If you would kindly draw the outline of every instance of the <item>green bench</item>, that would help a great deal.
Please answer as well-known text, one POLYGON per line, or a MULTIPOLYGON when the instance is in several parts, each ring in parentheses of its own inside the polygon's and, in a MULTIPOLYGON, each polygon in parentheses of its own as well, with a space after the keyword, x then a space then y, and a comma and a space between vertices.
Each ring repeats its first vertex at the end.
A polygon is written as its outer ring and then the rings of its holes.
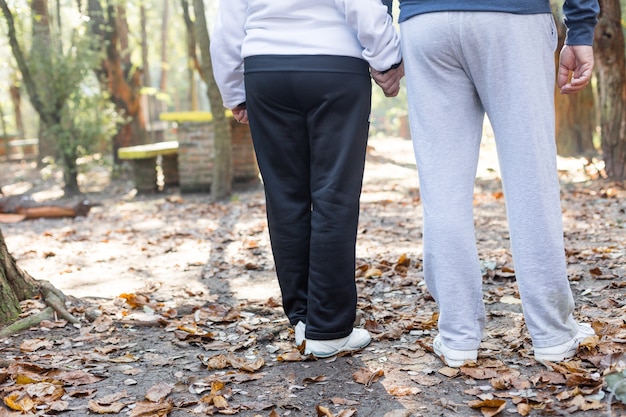
POLYGON ((158 190, 158 167, 162 169, 164 186, 175 186, 179 185, 178 169, 178 153, 179 145, 178 141, 167 141, 156 143, 118 148, 118 158, 121 160, 127 160, 131 162, 133 173, 134 182, 138 193, 150 193, 158 190))

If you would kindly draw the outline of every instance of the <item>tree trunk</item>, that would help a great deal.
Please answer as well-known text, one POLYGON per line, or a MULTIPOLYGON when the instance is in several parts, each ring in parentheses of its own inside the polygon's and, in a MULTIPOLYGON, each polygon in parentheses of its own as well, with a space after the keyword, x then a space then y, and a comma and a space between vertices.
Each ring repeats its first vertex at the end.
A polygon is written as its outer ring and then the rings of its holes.
MULTIPOLYGON (((32 38, 31 55, 38 57, 42 65, 35 67, 33 75, 37 81, 37 89, 45 102, 46 106, 43 111, 47 113, 51 112, 57 107, 55 102, 54 95, 51 90, 52 82, 48 69, 52 67, 51 49, 52 43, 49 12, 48 11, 48 0, 35 0, 31 1, 32 29, 33 34, 32 38)), ((50 135, 45 134, 53 124, 41 118, 40 123, 38 149, 38 164, 43 167, 43 160, 47 157, 57 158, 58 154, 54 138, 50 135)))
POLYGON ((150 87, 151 85, 151 76, 149 68, 149 52, 147 32, 147 20, 146 13, 145 0, 143 0, 140 7, 141 33, 141 47, 142 63, 143 81, 143 85, 150 87))
POLYGON ((205 14, 204 0, 194 0, 195 22, 195 31, 201 53, 201 68, 204 79, 207 85, 207 93, 213 115, 214 143, 214 159, 211 192, 213 199, 218 200, 224 199, 230 196, 232 189, 232 155, 230 126, 224 112, 223 103, 221 96, 213 75, 212 65, 210 55, 210 41, 205 14))
POLYGON ((3 326, 18 319, 20 312, 20 301, 34 297, 38 293, 38 288, 36 282, 30 275, 19 268, 14 258, 8 251, 2 232, 0 230, 0 299, 3 301, 0 304, 0 326, 3 326))
POLYGON ((116 163, 120 162, 116 151, 121 147, 145 144, 148 138, 145 119, 142 109, 140 90, 142 83, 142 73, 140 69, 131 65, 129 53, 121 49, 127 38, 128 29, 123 8, 119 8, 112 4, 107 4, 106 11, 102 8, 99 0, 88 0, 88 12, 90 19, 90 27, 93 34, 99 38, 106 47, 106 55, 98 72, 99 77, 104 89, 108 91, 114 104, 131 120, 123 126, 113 140, 113 158, 116 163))
POLYGON ((14 112, 16 129, 18 134, 19 138, 23 139, 25 134, 24 124, 21 109, 21 93, 17 79, 17 75, 16 75, 10 87, 10 94, 14 112))
MULTIPOLYGON (((593 136, 595 132, 597 123, 596 118, 594 91, 589 87, 578 93, 569 95, 561 94, 557 85, 555 89, 556 131, 555 129, 558 155, 565 157, 585 156, 590 157, 597 154, 593 142, 593 136)), ((559 53, 565 41, 566 27, 557 13, 555 17, 557 24, 559 39, 555 59, 558 66, 559 53)))
POLYGON ((182 0, 183 15, 187 34, 188 67, 189 87, 189 102, 191 111, 197 111, 199 107, 198 104, 197 88, 195 76, 197 71, 202 78, 204 76, 196 51, 196 33, 193 21, 189 12, 189 2, 186 0, 182 0))
POLYGON ((160 80, 159 87, 162 92, 165 92, 167 88, 167 75, 168 71, 167 69, 168 65, 167 64, 168 60, 167 55, 169 14, 168 0, 163 3, 163 10, 161 26, 161 75, 160 80))
POLYGON ((626 179, 626 131, 625 127, 626 93, 625 46, 621 23, 620 0, 599 0, 600 12, 598 25, 595 31, 594 48, 598 86, 602 148, 606 172, 609 179, 619 181, 626 179))

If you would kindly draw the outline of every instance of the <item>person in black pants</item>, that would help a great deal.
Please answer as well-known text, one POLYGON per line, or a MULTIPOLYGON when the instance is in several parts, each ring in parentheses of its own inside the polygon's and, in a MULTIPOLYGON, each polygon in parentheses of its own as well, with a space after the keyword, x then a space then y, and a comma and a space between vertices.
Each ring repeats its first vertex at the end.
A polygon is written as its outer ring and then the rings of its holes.
POLYGON ((371 104, 371 75, 388 96, 397 94, 403 71, 398 38, 386 8, 380 1, 298 0, 284 5, 268 0, 225 0, 220 3, 217 23, 212 36, 211 52, 215 76, 226 107, 231 108, 236 119, 244 123, 249 122, 258 163, 264 184, 270 239, 285 312, 296 331, 296 345, 306 339, 305 353, 321 358, 362 349, 372 340, 366 330, 353 328, 356 313, 355 254, 360 197, 366 152, 371 104))

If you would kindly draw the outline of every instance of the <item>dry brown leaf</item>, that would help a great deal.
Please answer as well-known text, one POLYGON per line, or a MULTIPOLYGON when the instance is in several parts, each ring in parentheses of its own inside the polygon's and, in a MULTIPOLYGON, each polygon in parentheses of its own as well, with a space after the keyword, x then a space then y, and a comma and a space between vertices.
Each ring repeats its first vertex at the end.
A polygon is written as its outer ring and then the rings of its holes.
POLYGON ((488 369, 480 367, 470 367, 464 366, 460 368, 461 373, 471 377, 471 378, 481 380, 489 379, 497 377, 500 373, 495 369, 488 369))
POLYGON ((229 406, 227 401, 224 396, 219 395, 215 395, 212 400, 213 404, 214 405, 219 409, 227 409, 229 406))
POLYGON ((30 398, 38 404, 49 403, 60 399, 65 393, 63 387, 59 385, 46 382, 39 382, 41 383, 29 384, 25 387, 26 392, 30 398))
POLYGON ((130 413, 130 417, 166 417, 173 408, 173 406, 170 402, 160 403, 155 403, 144 401, 136 404, 136 405, 130 413))
POLYGON ((405 266, 409 266, 411 261, 409 257, 408 257, 406 253, 402 253, 404 254, 401 254, 397 262, 397 265, 405 266))
POLYGON ((142 308, 144 306, 149 306, 151 303, 150 299, 146 296, 141 294, 130 294, 124 293, 119 295, 119 299, 120 298, 124 299, 129 306, 134 309, 138 308, 142 308))
POLYGON ((506 378, 498 377, 499 378, 494 378, 490 380, 490 383, 492 387, 496 390, 503 390, 507 389, 511 386, 510 379, 506 378))
POLYGON ((442 383, 443 381, 439 378, 435 376, 429 375, 419 374, 421 375, 416 375, 410 376, 410 379, 420 385, 425 386, 434 386, 442 383))
POLYGON ((62 381, 67 385, 77 386, 82 385, 86 385, 98 382, 102 380, 103 378, 91 374, 85 371, 79 370, 74 371, 65 372, 57 376, 58 379, 62 381))
POLYGON ((69 402, 65 401, 53 401, 55 402, 48 403, 49 407, 48 409, 57 413, 63 412, 69 409, 69 402))
POLYGON ((599 410, 604 408, 604 405, 600 402, 596 400, 588 400, 581 395, 575 397, 568 403, 570 411, 575 411, 571 409, 583 411, 594 410, 599 410))
POLYGON ((304 379, 303 380, 303 384, 323 382, 327 380, 327 377, 326 376, 320 375, 321 376, 312 377, 308 377, 304 379))
POLYGON ((102 333, 106 332, 113 326, 113 322, 112 318, 107 315, 101 315, 95 319, 93 324, 94 326, 94 331, 98 333, 102 333))
POLYGON ((273 409, 272 410, 270 413, 269 417, 280 417, 280 415, 275 411, 277 410, 273 409))
POLYGON ((498 399, 492 399, 488 400, 477 400, 471 401, 467 404, 472 408, 479 408, 484 417, 491 417, 496 415, 502 411, 506 406, 506 401, 498 399))
POLYGON ((128 404, 117 402, 112 403, 103 405, 98 403, 99 402, 93 400, 89 400, 88 405, 88 409, 93 412, 99 414, 116 414, 121 412, 128 404))
POLYGON ((524 402, 517 404, 516 408, 518 413, 522 416, 527 416, 531 413, 532 409, 532 408, 529 403, 524 402))
POLYGON ((103 404, 111 404, 129 396, 126 390, 119 392, 107 395, 96 400, 96 402, 102 405, 103 404))
POLYGON ((566 378, 563 374, 555 372, 551 372, 548 371, 544 372, 540 372, 538 380, 545 383, 556 385, 561 385, 566 383, 566 378))
POLYGON ((337 414, 337 417, 352 417, 356 415, 357 414, 357 410, 355 409, 347 409, 339 412, 339 414, 337 414))
POLYGON ((413 395, 416 395, 422 392, 419 388, 415 387, 401 386, 393 386, 395 387, 388 388, 388 393, 391 395, 398 397, 413 395))
POLYGON ((255 372, 261 368, 265 365, 264 359, 260 357, 254 360, 248 360, 244 358, 240 358, 233 355, 229 355, 229 360, 232 366, 237 369, 243 370, 249 372, 255 372))
POLYGON ((376 268, 371 268, 367 270, 364 275, 364 278, 370 278, 379 277, 382 275, 382 271, 380 269, 376 268))
POLYGON ((145 396, 146 399, 153 402, 160 402, 166 398, 172 391, 173 385, 162 382, 159 383, 149 388, 145 396))
POLYGON ((363 368, 353 373, 353 378, 355 382, 368 386, 377 381, 380 377, 384 376, 384 371, 382 370, 371 371, 367 368, 363 368))
POLYGON ((385 332, 385 329, 381 324, 374 320, 366 320, 365 323, 364 328, 370 332, 371 333, 380 334, 385 332))
POLYGON ((125 354, 125 355, 114 358, 109 359, 110 362, 117 363, 129 363, 136 362, 140 359, 131 353, 130 353, 125 354))
POLYGON ((20 345, 20 350, 23 352, 34 352, 41 349, 49 349, 53 347, 54 343, 49 340, 41 338, 42 339, 32 339, 24 340, 20 345))
POLYGON ((299 350, 293 350, 286 353, 281 354, 277 356, 277 360, 283 362, 297 362, 302 361, 302 356, 299 350))
POLYGON ((11 409, 17 411, 25 412, 29 412, 35 409, 36 405, 34 401, 24 392, 14 391, 8 395, 3 398, 4 404, 11 409))
POLYGON ((40 327, 48 329, 61 328, 65 327, 66 326, 68 322, 64 320, 58 320, 54 321, 46 320, 42 320, 40 323, 40 327))
POLYGON ((456 368, 447 367, 443 367, 438 370, 439 373, 450 378, 452 378, 458 376, 460 372, 460 370, 456 368))
POLYGON ((331 397, 331 402, 336 405, 341 405, 348 406, 357 405, 359 404, 358 401, 350 400, 344 398, 334 397, 332 399, 331 397))
POLYGON ((317 405, 316 407, 317 417, 335 417, 330 411, 328 408, 321 406, 317 405))
POLYGON ((216 323, 229 322, 234 322, 238 320, 241 316, 239 309, 223 304, 214 303, 199 309, 196 313, 197 317, 202 321, 207 321, 216 323))

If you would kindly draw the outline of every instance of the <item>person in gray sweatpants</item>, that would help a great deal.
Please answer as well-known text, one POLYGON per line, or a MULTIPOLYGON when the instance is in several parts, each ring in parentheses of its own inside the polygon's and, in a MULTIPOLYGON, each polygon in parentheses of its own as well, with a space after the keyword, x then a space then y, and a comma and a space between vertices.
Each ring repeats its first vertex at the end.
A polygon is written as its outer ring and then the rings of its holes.
MULTIPOLYGON (((476 360, 485 324, 485 311, 482 296, 482 279, 474 231, 473 194, 484 116, 488 115, 494 131, 506 202, 512 254, 525 318, 537 360, 561 361, 574 355, 582 339, 595 333, 588 324, 579 323, 573 318, 574 303, 567 276, 563 237, 554 127, 555 49, 557 45, 557 29, 547 0, 512 1, 507 0, 435 1, 401 0, 400 26, 407 87, 411 131, 418 170, 424 217, 423 232, 424 275, 426 283, 440 310, 439 333, 433 342, 434 351, 450 366, 459 366, 468 360, 476 360)), ((598 11, 597 1, 569 1, 565 9, 568 37, 561 58, 558 81, 563 93, 572 93, 584 88, 590 80, 593 64, 592 39, 598 11)))

